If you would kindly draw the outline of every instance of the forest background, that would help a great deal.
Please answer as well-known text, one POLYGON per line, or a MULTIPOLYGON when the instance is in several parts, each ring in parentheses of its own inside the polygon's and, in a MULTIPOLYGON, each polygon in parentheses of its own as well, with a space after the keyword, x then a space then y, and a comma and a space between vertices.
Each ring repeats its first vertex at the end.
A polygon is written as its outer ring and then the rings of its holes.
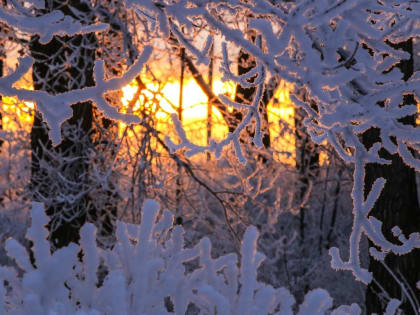
POLYGON ((311 310, 311 300, 321 312, 334 308, 346 314, 394 312, 398 307, 407 314, 419 313, 419 224, 415 218, 419 211, 416 179, 419 133, 416 127, 417 107, 417 2, 310 1, 94 1, 3 1, 0 11, 2 42, 0 92, 1 96, 1 219, 4 264, 15 266, 19 272, 14 277, 8 268, 2 270, 5 311, 39 309, 40 314, 54 310, 60 314, 80 312, 121 312, 125 308, 150 314, 197 312, 234 314, 256 299, 255 307, 263 307, 263 299, 270 300, 268 313, 311 310), (200 253, 188 254, 173 264, 186 272, 177 274, 186 296, 178 297, 175 290, 141 291, 136 281, 150 288, 168 285, 161 274, 171 275, 169 245, 182 225, 186 251, 195 249, 200 253), (47 295, 50 284, 42 274, 51 270, 44 257, 58 264, 76 252, 70 243, 80 244, 84 256, 56 281, 57 295, 47 295), (151 236, 143 249, 141 234, 173 215, 173 222, 151 236), (115 263, 108 255, 120 257, 123 246, 137 245, 130 263, 115 263), (105 303, 112 284, 126 294, 112 307, 105 303), (157 269, 156 278, 145 283, 131 265, 144 271, 157 269), (210 268, 214 261, 232 261, 228 253, 236 253, 242 261, 210 268), (144 253, 164 260, 163 266, 149 264, 144 253), (88 227, 91 222, 96 228, 96 243, 91 241, 88 227), (124 222, 131 242, 125 243, 120 221, 124 222), (236 282, 241 283, 227 294, 222 285, 236 282), (204 236, 211 240, 211 256, 206 254, 204 236), (156 204, 145 199, 154 199, 170 212, 157 211, 156 204), (256 269, 261 263, 255 280, 247 279, 253 275, 245 266, 256 269), (84 300, 82 290, 92 291, 92 301, 84 300), (120 285, 112 269, 122 270, 120 285), (258 228, 258 248, 253 248, 257 233, 250 226, 258 228), (207 270, 212 276, 198 276, 199 270, 207 270), (26 249, 9 240, 9 236, 19 240, 26 249), (287 289, 295 298, 283 298, 287 289), (326 289, 335 301, 331 300, 319 287, 326 289), (237 278, 229 274, 229 268, 237 271, 237 278), (262 264, 257 250, 266 256, 262 264), (42 225, 49 230, 43 237, 42 225), (154 213, 153 220, 144 213, 154 213))

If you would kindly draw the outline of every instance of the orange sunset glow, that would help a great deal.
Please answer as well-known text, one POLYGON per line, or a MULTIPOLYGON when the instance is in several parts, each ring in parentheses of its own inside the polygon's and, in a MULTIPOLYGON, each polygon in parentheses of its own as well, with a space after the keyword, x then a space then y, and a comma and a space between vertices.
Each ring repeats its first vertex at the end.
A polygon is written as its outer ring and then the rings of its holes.
MULTIPOLYGON (((178 80, 168 80, 160 89, 158 94, 158 85, 152 82, 146 83, 146 89, 142 91, 142 95, 134 102, 134 98, 138 89, 135 81, 123 88, 121 101, 123 106, 122 111, 135 113, 140 110, 142 105, 148 107, 148 111, 156 116, 157 128, 161 131, 168 131, 170 137, 176 139, 176 135, 171 127, 172 123, 170 115, 178 111, 180 84, 178 80), (145 96, 149 101, 144 101, 145 96), (130 103, 132 108, 128 109, 130 103)), ((270 136, 272 140, 272 148, 279 153, 274 153, 275 159, 294 164, 294 135, 290 133, 281 133, 281 125, 278 121, 283 121, 293 128, 294 124, 293 116, 294 110, 289 95, 290 86, 283 84, 277 91, 268 106, 268 115, 270 127, 270 136), (288 152, 292 155, 287 159, 282 152, 288 152)), ((184 82, 182 108, 182 123, 190 140, 195 144, 202 145, 207 145, 207 121, 208 101, 207 97, 192 77, 187 77, 184 82)), ((12 98, 4 97, 1 104, 3 114, 3 130, 11 130, 22 127, 29 131, 33 120, 33 112, 34 104, 27 102, 19 102, 12 98), (6 113, 13 113, 19 117, 19 122, 13 121, 6 113)), ((211 134, 212 139, 221 140, 227 135, 228 129, 219 111, 213 105, 212 109, 211 134)), ((235 85, 230 82, 222 82, 219 78, 213 81, 213 90, 216 95, 221 94, 233 97, 235 90, 235 85)), ((120 136, 125 126, 125 123, 119 123, 120 136)), ((26 78, 25 83, 19 84, 28 88, 28 81, 26 78)))
MULTIPOLYGON (((182 123, 187 132, 187 136, 195 143, 201 145, 205 145, 207 140, 206 129, 208 102, 207 96, 196 83, 193 78, 187 78, 184 84, 183 90, 182 115, 182 123)), ((279 138, 280 130, 279 119, 283 120, 292 127, 294 111, 289 95, 289 86, 285 85, 275 93, 274 100, 268 105, 268 112, 270 127, 270 134, 273 141, 273 146, 275 150, 282 151, 286 150, 291 151, 291 145, 294 145, 294 139, 292 135, 283 135, 282 139, 279 138)), ((161 126, 170 121, 170 114, 177 113, 179 100, 180 89, 180 85, 179 81, 172 80, 165 84, 161 90, 161 95, 158 97, 159 101, 159 110, 154 109, 156 117, 161 126)), ((217 139, 221 139, 226 136, 228 129, 219 111, 213 105, 212 110, 212 138, 217 139)), ((215 80, 213 84, 213 90, 216 95, 223 94, 230 96, 234 95, 235 89, 235 85, 231 83, 219 80, 215 80)), ((131 102, 137 91, 137 86, 135 82, 123 88, 123 93, 122 102, 125 107, 131 102)), ((147 83, 146 86, 149 91, 145 92, 148 97, 152 97, 152 91, 157 91, 157 86, 153 83, 147 83)), ((141 98, 135 104, 131 110, 134 112, 140 108, 141 104, 141 98)), ((157 106, 151 102, 145 106, 157 106)), ((124 128, 124 123, 120 125, 124 128)))

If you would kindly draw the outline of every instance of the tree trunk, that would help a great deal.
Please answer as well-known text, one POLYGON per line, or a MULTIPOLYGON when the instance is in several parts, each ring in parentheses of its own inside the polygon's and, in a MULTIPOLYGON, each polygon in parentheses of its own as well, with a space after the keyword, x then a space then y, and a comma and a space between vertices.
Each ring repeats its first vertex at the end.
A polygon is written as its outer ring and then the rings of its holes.
MULTIPOLYGON (((305 219, 306 205, 308 194, 310 194, 311 181, 318 176, 319 170, 319 158, 318 145, 313 142, 310 136, 306 131, 303 123, 305 115, 305 111, 301 108, 295 108, 294 118, 295 126, 295 141, 296 163, 296 169, 298 173, 297 198, 299 205, 299 219, 300 241, 302 245, 305 239, 305 219)), ((316 105, 312 106, 316 109, 316 105)))
MULTIPOLYGON (((94 110, 94 115, 93 120, 95 124, 92 131, 95 145, 95 151, 98 157, 95 161, 97 167, 101 170, 103 175, 108 174, 106 178, 107 184, 98 183, 95 193, 100 198, 101 202, 91 209, 88 220, 95 223, 97 230, 98 244, 104 248, 109 248, 113 246, 115 242, 115 237, 116 223, 118 208, 122 197, 116 188, 118 180, 118 176, 114 171, 108 172, 109 168, 112 167, 112 163, 117 153, 118 123, 102 115, 94 110)), ((96 56, 100 59, 104 60, 105 70, 105 78, 110 79, 121 76, 125 66, 129 67, 133 64, 137 57, 137 52, 134 46, 135 44, 132 37, 129 33, 126 25, 127 19, 127 15, 124 10, 124 6, 119 0, 102 0, 95 9, 100 22, 110 25, 108 31, 97 39, 97 45, 96 56)), ((117 107, 120 105, 116 99, 115 95, 106 95, 105 97, 109 103, 117 107)), ((142 91, 139 90, 130 102, 134 106, 142 91)), ((139 89, 144 89, 144 85, 139 76, 136 79, 139 89)))
MULTIPOLYGON (((262 101, 259 105, 259 111, 262 115, 262 126, 264 130, 263 135, 262 142, 265 148, 269 148, 271 144, 270 142, 269 127, 267 108, 267 106, 273 95, 274 91, 270 92, 265 89, 262 101)), ((247 73, 253 69, 256 65, 254 58, 249 55, 248 53, 241 49, 239 54, 238 61, 238 75, 242 75, 247 73)), ((250 104, 252 101, 256 90, 255 87, 245 88, 238 84, 236 88, 235 101, 236 103, 250 104)), ((238 110, 234 110, 233 114, 236 124, 228 125, 229 132, 233 132, 241 122, 243 118, 242 112, 238 110)), ((253 137, 255 132, 247 127, 247 130, 250 137, 253 137)), ((265 163, 266 158, 263 156, 260 156, 265 163)))
MULTIPOLYGON (((6 58, 6 54, 4 44, 5 40, 3 38, 0 43, 2 47, 0 47, 0 77, 3 77, 4 73, 4 61, 6 58)), ((2 124, 3 119, 1 109, 0 110, 0 131, 3 130, 3 122, 2 124)), ((4 8, 7 4, 6 0, 1 0, 1 4, 4 8)), ((3 25, 0 25, 0 30, 8 32, 7 31, 3 25)), ((1 153, 1 148, 4 140, 0 139, 0 151, 1 153)), ((2 102, 2 97, 0 94, 0 105, 2 102)))
MULTIPOLYGON (((3 55, 2 57, 3 51, 0 51, 0 77, 3 77, 3 69, 4 65, 3 62, 3 55)), ((0 131, 3 130, 3 125, 2 120, 3 122, 2 112, 0 108, 0 131)), ((1 153, 1 149, 3 142, 3 141, 0 137, 0 151, 1 153)), ((2 104, 2 97, 0 94, 0 104, 2 104)), ((3 50, 3 47, 0 49, 3 50)))
MULTIPOLYGON (((382 231, 387 239, 398 244, 398 240, 392 235, 391 229, 398 225, 406 236, 413 232, 420 232, 420 212, 417 191, 415 170, 405 164, 397 153, 392 155, 382 148, 379 155, 393 162, 389 165, 370 164, 366 165, 365 190, 365 196, 370 190, 373 183, 377 178, 382 177, 386 179, 386 184, 380 196, 370 214, 383 222, 382 231)), ((416 282, 420 281, 420 250, 416 249, 408 254, 398 257, 392 254, 387 255, 385 263, 400 282, 405 282, 404 286, 411 296, 415 296, 420 302, 420 293, 416 286, 416 282)), ((401 287, 383 265, 370 256, 369 270, 373 273, 374 280, 379 283, 391 298, 399 299, 403 296, 404 302, 400 308, 407 314, 414 314, 415 312, 409 302, 405 293, 401 291, 401 287)), ((385 311, 386 302, 381 294, 381 290, 376 283, 372 282, 367 288, 366 297, 366 309, 368 314, 375 313, 381 314, 385 311)), ((372 128, 363 134, 363 144, 369 149, 374 143, 380 141, 379 129, 372 128)), ((405 81, 413 74, 413 57, 409 60, 403 60, 399 66, 404 74, 405 81)), ((409 52, 412 56, 412 40, 394 46, 409 52)), ((405 95, 403 104, 416 104, 413 95, 405 95)), ((415 125, 415 116, 405 117, 403 123, 415 125)), ((368 246, 375 246, 372 242, 368 246)))
MULTIPOLYGON (((86 221, 87 213, 92 211, 89 195, 89 186, 88 177, 89 159, 88 155, 91 145, 90 132, 92 125, 92 105, 89 101, 72 105, 73 116, 63 124, 62 132, 63 140, 58 146, 53 148, 47 133, 47 127, 38 111, 36 111, 31 134, 32 161, 31 168, 31 187, 34 199, 45 203, 50 220, 48 226, 50 230, 49 238, 54 248, 59 248, 79 240, 79 229, 86 221)), ((31 39, 30 47, 31 53, 35 60, 33 67, 34 90, 42 90, 52 94, 58 94, 71 90, 94 85, 93 71, 96 41, 94 34, 72 36, 54 37, 48 44, 41 44, 37 36, 31 39), (71 55, 75 56, 73 60, 67 60, 71 55)), ((71 8, 86 15, 86 20, 80 23, 89 22, 90 7, 87 3, 77 0, 66 1, 62 0, 45 1, 45 9, 42 14, 57 9, 74 18, 81 18, 73 15, 71 8)))

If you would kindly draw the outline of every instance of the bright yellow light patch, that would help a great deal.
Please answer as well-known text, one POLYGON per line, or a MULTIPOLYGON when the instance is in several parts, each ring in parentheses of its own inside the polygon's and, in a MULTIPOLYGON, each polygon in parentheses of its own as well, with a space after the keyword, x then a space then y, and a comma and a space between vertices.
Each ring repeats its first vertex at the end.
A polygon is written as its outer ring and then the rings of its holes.
MULTIPOLYGON (((268 115, 270 127, 270 136, 272 140, 272 148, 279 153, 275 154, 275 158, 294 165, 295 145, 294 135, 292 131, 294 127, 294 108, 289 96, 289 92, 292 86, 283 82, 281 86, 276 92, 274 96, 274 100, 268 105, 268 115), (284 131, 286 126, 287 131, 284 131)), ((197 84, 193 78, 187 78, 184 83, 183 87, 182 114, 182 123, 189 139, 193 142, 200 145, 206 145, 207 141, 207 122, 208 100, 206 95, 197 84)), ((159 110, 153 112, 156 117, 159 131, 167 130, 167 135, 176 138, 169 115, 178 113, 178 109, 180 90, 180 82, 172 80, 167 82, 160 91, 159 97, 155 97, 159 102, 159 110)), ((128 111, 129 103, 132 107, 131 111, 134 112, 142 106, 157 106, 152 104, 144 103, 144 99, 141 98, 133 103, 133 99, 138 91, 136 83, 135 82, 123 88, 123 93, 122 102, 125 107, 124 111, 128 111)), ((212 121, 211 134, 213 139, 221 139, 225 137, 227 133, 227 127, 221 114, 214 105, 212 107, 212 121)), ((216 79, 213 84, 213 90, 216 95, 223 94, 233 97, 235 89, 235 85, 230 82, 223 82, 219 79, 216 79)), ((151 83, 146 83, 146 88, 157 93, 158 85, 151 83)), ((147 97, 152 98, 152 92, 142 91, 143 94, 150 93, 147 97)), ((124 124, 119 125, 123 128, 124 124)))
POLYGON ((292 87, 293 86, 284 82, 277 91, 268 106, 268 116, 270 127, 270 136, 272 144, 272 147, 275 151, 274 158, 280 161, 293 165, 295 165, 295 136, 293 132, 294 128, 294 106, 290 99, 289 93, 292 87))
MULTIPOLYGON (((1 97, 1 111, 3 115, 2 120, 2 128, 5 130, 14 130, 22 128, 30 130, 33 121, 34 109, 35 108, 34 103, 30 102, 23 102, 14 97, 1 97)), ((31 71, 28 71, 20 80, 13 84, 13 87, 18 88, 22 88, 30 90, 34 90, 31 82, 32 76, 31 71)))
MULTIPOLYGON (((122 89, 121 101, 123 106, 120 110, 124 112, 138 113, 144 110, 156 118, 157 128, 161 131, 166 131, 166 134, 176 138, 169 115, 178 112, 180 85, 179 81, 169 81, 162 86, 144 79, 147 89, 142 90, 139 96, 137 83, 134 81, 122 89)), ((274 99, 268 106, 268 115, 270 127, 270 134, 273 150, 280 152, 289 152, 288 163, 294 164, 295 142, 293 131, 294 125, 294 108, 289 96, 291 85, 282 83, 281 87, 275 92, 274 99), (288 126, 287 133, 281 130, 284 125, 288 126)), ((182 123, 187 133, 188 138, 193 142, 200 145, 207 145, 207 122, 208 100, 206 95, 197 84, 193 78, 185 78, 183 89, 182 111, 182 123)), ((3 129, 18 128, 7 113, 12 113, 18 116, 20 123, 26 127, 32 127, 34 104, 29 102, 19 102, 12 98, 4 97, 1 106, 3 113, 3 129)), ((223 139, 227 133, 227 127, 221 114, 216 107, 212 105, 211 135, 212 139, 223 139)), ((223 94, 233 98, 235 91, 235 85, 231 82, 223 82, 216 77, 212 87, 215 95, 223 94)), ((284 153, 278 153, 277 158, 284 161, 285 157, 284 153)), ((127 125, 120 123, 120 136, 127 125)))
POLYGON ((2 116, 2 128, 5 130, 15 130, 18 128, 28 128, 32 125, 33 119, 33 114, 34 104, 31 102, 21 102, 14 98, 8 97, 2 97, 1 108, 2 116))
MULTIPOLYGON (((183 98, 182 102, 183 112, 183 118, 185 122, 192 120, 207 119, 207 105, 208 99, 206 95, 196 83, 194 79, 190 78, 184 83, 183 90, 183 98)), ((162 92, 169 101, 162 99, 160 105, 163 110, 169 113, 176 113, 178 108, 180 91, 180 83, 177 81, 167 82, 162 90, 162 92)), ((219 81, 215 81, 213 85, 213 90, 216 95, 221 94, 232 94, 232 88, 229 84, 219 81)), ((223 118, 218 110, 213 106, 212 114, 219 118, 223 118)))

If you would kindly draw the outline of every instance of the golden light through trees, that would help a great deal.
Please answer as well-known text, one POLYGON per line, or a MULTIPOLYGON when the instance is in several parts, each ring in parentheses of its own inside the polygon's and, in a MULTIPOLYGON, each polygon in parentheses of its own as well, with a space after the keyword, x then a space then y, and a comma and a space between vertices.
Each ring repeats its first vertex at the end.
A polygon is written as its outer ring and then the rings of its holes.
POLYGON ((14 129, 13 122, 7 114, 12 114, 12 113, 16 114, 24 125, 30 125, 33 120, 33 114, 34 104, 30 102, 18 102, 15 98, 7 97, 2 97, 1 110, 4 114, 3 120, 3 128, 7 130, 8 129, 14 129))
MULTIPOLYGON (((205 119, 207 116, 207 98, 206 96, 192 78, 189 78, 184 84, 183 117, 187 123, 190 120, 205 119)), ((177 109, 180 89, 179 82, 174 80, 169 80, 160 91, 159 102, 160 110, 157 111, 156 118, 161 119, 166 119, 169 114, 176 113, 177 109)), ((122 99, 123 105, 127 106, 131 101, 137 90, 137 86, 135 82, 123 88, 123 97, 122 99)), ((235 88, 230 85, 219 81, 215 81, 213 87, 216 94, 232 94, 235 88)), ((147 90, 144 91, 145 94, 151 97, 153 91, 156 92, 158 88, 156 84, 152 83, 146 83, 147 90)), ((138 110, 141 107, 141 98, 136 104, 132 111, 138 110)), ((212 113, 221 119, 222 117, 218 110, 214 108, 212 113)))
MULTIPOLYGON (((0 107, 2 114, 2 128, 7 131, 10 130, 15 130, 19 128, 23 128, 28 131, 29 131, 32 125, 33 120, 33 116, 34 104, 31 102, 22 102, 13 97, 2 97, 1 100, 0 107), (12 115, 17 116, 19 121, 16 121, 16 119, 11 119, 12 115)), ((32 83, 30 79, 31 73, 27 73, 22 79, 15 83, 14 87, 23 88, 33 90, 32 83)))
MULTIPOLYGON (((180 85, 179 81, 173 80, 168 80, 157 94, 159 87, 154 82, 146 83, 146 89, 141 93, 143 94, 131 109, 127 108, 132 101, 138 89, 135 81, 123 88, 123 93, 122 102, 124 107, 124 111, 131 110, 133 112, 140 110, 141 106, 152 107, 148 109, 154 112, 161 131, 172 131, 170 115, 177 112, 180 89, 180 85), (158 105, 152 100, 154 93, 157 93, 156 99, 160 102, 158 105), (145 102, 144 96, 150 99, 145 102)), ((272 139, 273 149, 281 153, 275 155, 275 159, 284 159, 284 152, 288 152, 291 155, 287 162, 293 164, 294 148, 294 136, 292 131, 294 124, 294 112, 293 105, 289 97, 289 92, 292 87, 284 83, 276 92, 274 97, 268 106, 268 115, 270 126, 270 136, 272 139), (288 126, 289 130, 285 131, 284 126, 288 126)), ((193 78, 189 77, 184 81, 183 94, 183 125, 190 140, 199 145, 205 145, 207 140, 206 130, 207 110, 207 106, 208 100, 206 95, 196 83, 193 78)), ((228 129, 220 112, 213 105, 212 116, 212 139, 221 139, 226 136, 228 129)), ((233 98, 235 91, 235 85, 228 82, 223 82, 217 77, 213 82, 213 90, 216 95, 223 94, 233 98)), ((120 124, 120 127, 124 128, 124 124, 120 124)))
POLYGON ((275 93, 273 98, 268 105, 268 118, 270 126, 270 136, 272 144, 272 148, 275 150, 274 159, 293 165, 295 165, 295 146, 294 123, 294 108, 289 96, 289 92, 292 86, 283 83, 275 93))
MULTIPOLYGON (((145 78, 146 88, 142 92, 138 100, 132 101, 139 89, 135 81, 123 88, 121 101, 123 106, 120 110, 125 112, 129 111, 134 113, 143 111, 145 105, 147 113, 152 113, 155 117, 159 131, 170 132, 170 136, 176 137, 173 130, 170 115, 177 112, 180 89, 180 82, 171 78, 161 86, 153 82, 147 82, 145 78)), ((274 158, 294 165, 294 137, 293 133, 294 123, 294 108, 289 96, 290 87, 285 82, 276 92, 273 99, 268 105, 268 116, 270 127, 270 136, 272 140, 272 147, 275 153, 274 158), (290 157, 286 157, 284 153, 288 153, 290 157)), ((190 140, 199 145, 206 145, 207 139, 206 129, 208 104, 208 98, 196 83, 192 77, 187 77, 184 82, 183 113, 183 125, 190 140)), ((32 124, 34 104, 27 102, 20 102, 13 98, 4 97, 1 104, 1 109, 3 113, 3 130, 10 130, 18 128, 17 122, 10 118, 12 114, 20 118, 18 123, 29 130, 32 124)), ((215 106, 213 106, 212 117, 212 129, 211 134, 213 139, 219 140, 226 136, 228 129, 221 114, 215 106)), ((213 90, 216 95, 223 94, 233 98, 235 91, 235 85, 228 82, 222 82, 220 78, 216 78, 213 82, 213 90)), ((26 78, 25 82, 18 82, 17 85, 28 87, 30 83, 26 78)), ((120 136, 125 124, 119 123, 120 136)))

